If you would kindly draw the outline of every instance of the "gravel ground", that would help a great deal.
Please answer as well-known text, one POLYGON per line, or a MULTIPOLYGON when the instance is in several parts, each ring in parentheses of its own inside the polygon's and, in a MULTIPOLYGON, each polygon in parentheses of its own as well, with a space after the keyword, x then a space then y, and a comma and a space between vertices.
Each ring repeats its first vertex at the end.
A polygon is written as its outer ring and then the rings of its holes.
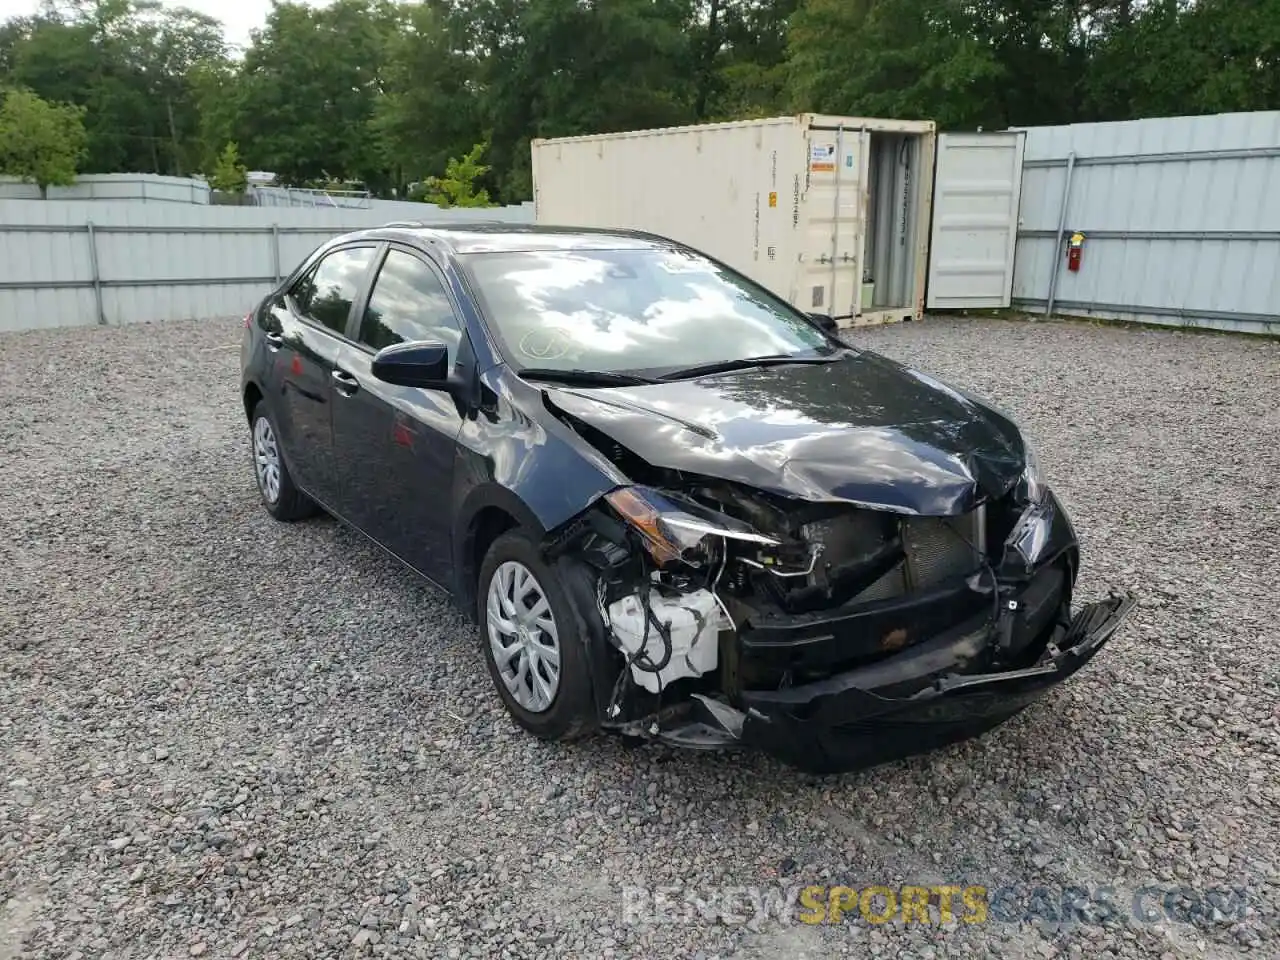
POLYGON ((985 739, 857 775, 808 778, 760 757, 687 754, 599 739, 565 749, 532 741, 501 713, 470 631, 441 596, 334 521, 274 524, 256 502, 237 390, 239 331, 232 320, 0 336, 0 448, 5 452, 0 551, 0 958, 203 956, 642 957, 1202 957, 1280 955, 1280 643, 1274 601, 1280 558, 1275 480, 1280 474, 1280 343, 1057 323, 938 320, 856 333, 853 339, 990 397, 1023 420, 1083 538, 1087 596, 1121 584, 1141 591, 1141 605, 1112 645, 1072 682, 985 739), (977 884, 1009 890, 985 922, 803 924, 715 911, 720 897, 773 896, 806 884, 977 884), (630 887, 703 895, 705 915, 681 906, 636 919, 647 899, 630 887), (1133 916, 1133 893, 1149 886, 1175 893, 1152 919, 1133 916), (1234 889, 1223 909, 1189 909, 1234 889), (1115 916, 1092 907, 1112 887, 1115 916))

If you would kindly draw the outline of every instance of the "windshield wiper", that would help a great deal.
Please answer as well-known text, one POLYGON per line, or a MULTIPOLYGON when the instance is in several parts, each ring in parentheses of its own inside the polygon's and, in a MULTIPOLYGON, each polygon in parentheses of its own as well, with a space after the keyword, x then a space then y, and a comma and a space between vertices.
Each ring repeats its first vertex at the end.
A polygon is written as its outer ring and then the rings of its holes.
POLYGON ((657 380, 631 374, 606 371, 596 371, 581 369, 523 368, 517 372, 521 378, 543 380, 575 385, 590 386, 633 386, 659 383, 657 380))
POLYGON ((664 375, 661 379, 665 381, 691 378, 736 370, 791 364, 823 364, 833 362, 838 359, 838 353, 826 356, 802 357, 786 355, 772 355, 721 361, 679 369, 664 375))

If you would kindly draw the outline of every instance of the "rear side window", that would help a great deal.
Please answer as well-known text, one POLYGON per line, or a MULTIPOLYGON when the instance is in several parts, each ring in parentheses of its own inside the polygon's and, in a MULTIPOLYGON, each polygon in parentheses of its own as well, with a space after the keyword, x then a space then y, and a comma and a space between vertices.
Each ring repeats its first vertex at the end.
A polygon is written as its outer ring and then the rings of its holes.
POLYGON ((451 361, 455 359, 461 335, 460 327, 441 279, 437 272, 417 257, 393 248, 388 253, 379 271, 361 322, 359 340, 376 351, 401 342, 431 340, 442 342, 449 347, 451 361))
POLYGON ((310 320, 338 334, 345 334, 348 316, 375 253, 374 247, 357 247, 337 250, 327 255, 295 285, 289 293, 301 313, 310 320))

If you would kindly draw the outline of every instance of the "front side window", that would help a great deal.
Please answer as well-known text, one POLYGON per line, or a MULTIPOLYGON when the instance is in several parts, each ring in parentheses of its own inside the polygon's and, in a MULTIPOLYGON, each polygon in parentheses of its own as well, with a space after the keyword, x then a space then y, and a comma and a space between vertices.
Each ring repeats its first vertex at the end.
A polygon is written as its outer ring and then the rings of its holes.
POLYGON ((451 360, 456 358, 461 331, 442 281, 437 272, 417 257, 393 248, 388 253, 378 273, 360 325, 359 340, 376 351, 401 342, 426 340, 442 342, 449 347, 451 360))
POLYGON ((311 298, 314 291, 314 282, 316 270, 314 266, 298 279, 288 291, 288 295, 299 312, 305 315, 310 303, 311 298))
POLYGON ((615 372, 656 371, 763 356, 823 357, 836 349, 801 313, 767 291, 692 252, 677 248, 612 250, 561 250, 473 253, 464 257, 489 321, 504 349, 504 355, 518 367, 615 372))
POLYGON ((314 269, 297 284, 291 292, 292 298, 303 315, 314 322, 338 334, 344 334, 352 304, 358 296, 361 284, 375 253, 374 247, 357 247, 337 250, 324 257, 314 269))

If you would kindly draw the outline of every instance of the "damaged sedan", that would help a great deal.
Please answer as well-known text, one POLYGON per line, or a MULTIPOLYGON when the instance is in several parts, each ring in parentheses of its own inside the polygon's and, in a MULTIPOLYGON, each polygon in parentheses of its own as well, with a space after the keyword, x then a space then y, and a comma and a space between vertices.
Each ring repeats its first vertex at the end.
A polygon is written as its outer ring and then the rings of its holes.
POLYGON ((989 730, 1077 671, 1106 644, 1135 603, 1128 593, 1072 608, 1080 558, 1076 534, 1015 422, 988 404, 885 357, 843 344, 823 319, 807 316, 723 264, 680 244, 644 234, 476 224, 441 227, 400 224, 342 236, 318 249, 244 319, 242 390, 258 490, 270 515, 289 522, 324 510, 357 529, 453 597, 478 624, 479 648, 505 707, 519 724, 542 739, 567 740, 601 730, 695 748, 758 748, 809 771, 846 771, 929 749, 989 730))

